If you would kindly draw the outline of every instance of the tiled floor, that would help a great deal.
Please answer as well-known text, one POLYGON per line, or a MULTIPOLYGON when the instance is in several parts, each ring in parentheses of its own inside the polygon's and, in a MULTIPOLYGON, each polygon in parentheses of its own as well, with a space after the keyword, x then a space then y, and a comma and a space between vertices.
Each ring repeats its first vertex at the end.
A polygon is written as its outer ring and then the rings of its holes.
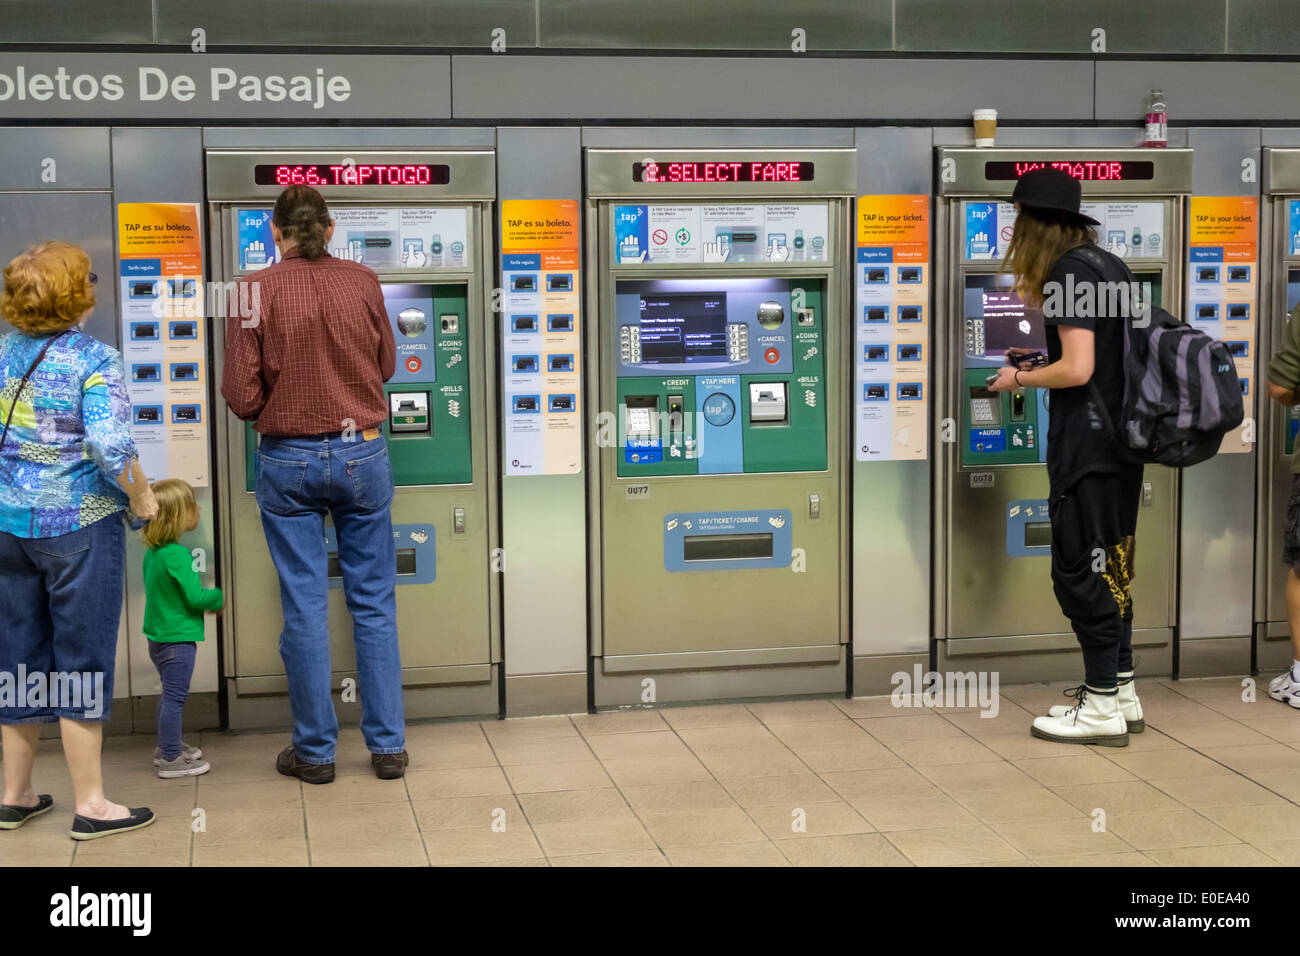
POLYGON ((733 704, 504 721, 425 724, 407 728, 411 765, 404 781, 377 781, 357 730, 343 732, 335 783, 316 787, 276 775, 272 762, 288 735, 203 734, 199 741, 214 770, 198 779, 163 781, 153 776, 150 738, 109 738, 105 748, 105 774, 112 799, 158 810, 159 822, 142 832, 80 846, 67 839, 72 790, 55 741, 43 742, 37 784, 61 805, 17 832, 0 832, 0 865, 655 865, 1275 865, 1300 863, 1300 712, 1266 698, 1244 703, 1240 679, 1226 679, 1138 683, 1149 727, 1125 749, 1069 746, 1036 740, 1027 731, 1033 715, 1062 700, 1059 684, 1003 688, 997 718, 983 718, 977 711, 893 707, 889 698, 733 704))

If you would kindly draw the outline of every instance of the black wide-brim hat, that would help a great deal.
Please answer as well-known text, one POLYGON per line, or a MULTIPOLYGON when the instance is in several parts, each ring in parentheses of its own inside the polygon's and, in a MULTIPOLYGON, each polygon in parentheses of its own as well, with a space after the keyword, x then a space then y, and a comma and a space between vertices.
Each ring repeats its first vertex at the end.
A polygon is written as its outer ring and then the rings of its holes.
POLYGON ((1032 170, 1019 178, 1010 200, 1039 210, 1050 210, 1069 214, 1079 221, 1089 225, 1100 225, 1099 221, 1080 212, 1082 191, 1080 181, 1062 170, 1049 167, 1032 170))

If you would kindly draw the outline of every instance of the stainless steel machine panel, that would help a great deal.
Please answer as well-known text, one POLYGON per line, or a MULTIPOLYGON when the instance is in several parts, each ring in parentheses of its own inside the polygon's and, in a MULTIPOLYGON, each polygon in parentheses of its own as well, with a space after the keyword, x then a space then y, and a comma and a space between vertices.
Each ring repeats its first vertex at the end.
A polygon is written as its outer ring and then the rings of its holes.
MULTIPOLYGON (((495 343, 489 305, 494 267, 492 247, 494 164, 492 151, 324 150, 207 152, 213 270, 223 283, 255 272, 239 255, 240 223, 268 209, 282 187, 254 185, 255 166, 303 166, 351 162, 357 165, 446 166, 451 184, 404 187, 397 193, 379 186, 335 185, 321 190, 335 215, 372 209, 441 210, 464 216, 467 232, 456 260, 429 242, 418 249, 429 260, 412 267, 385 236, 385 257, 372 265, 384 287, 399 346, 399 370, 386 388, 395 411, 385 426, 397 487, 392 509, 398 545, 398 624, 405 686, 490 683, 500 658, 499 583, 490 561, 499 542, 496 455, 495 343), (402 384, 404 335, 438 335, 422 362, 437 364, 436 381, 402 384), (465 359, 464 384, 453 394, 441 394, 448 334, 459 337, 456 365, 465 359), (449 465, 449 454, 410 443, 447 435, 446 428, 462 436, 464 468, 449 465), (394 313, 414 296, 424 305, 394 313)), ((251 430, 228 413, 218 418, 225 578, 229 583, 226 670, 240 696, 284 693, 283 666, 277 646, 282 620, 277 576, 266 547, 252 481, 256 440, 251 430)), ((336 673, 352 672, 352 628, 341 587, 330 590, 331 652, 336 673)), ((219 370, 224 352, 224 327, 213 336, 219 370)), ((490 709, 474 703, 473 713, 490 709)))

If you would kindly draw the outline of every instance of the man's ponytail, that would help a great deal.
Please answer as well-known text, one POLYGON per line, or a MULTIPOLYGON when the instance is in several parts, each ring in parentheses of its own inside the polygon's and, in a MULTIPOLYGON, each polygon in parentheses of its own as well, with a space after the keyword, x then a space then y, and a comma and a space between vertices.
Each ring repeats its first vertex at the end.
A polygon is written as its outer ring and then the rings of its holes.
POLYGON ((285 189, 276 200, 272 215, 273 222, 280 230, 286 243, 295 247, 300 255, 309 260, 320 259, 326 255, 326 235, 330 221, 327 205, 319 192, 310 186, 296 185, 285 189))

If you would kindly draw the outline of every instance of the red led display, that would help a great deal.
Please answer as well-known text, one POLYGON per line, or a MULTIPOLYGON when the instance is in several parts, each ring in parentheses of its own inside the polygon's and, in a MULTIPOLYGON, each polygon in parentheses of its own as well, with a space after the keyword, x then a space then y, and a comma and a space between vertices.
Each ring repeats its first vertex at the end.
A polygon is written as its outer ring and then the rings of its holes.
POLYGON ((254 168, 255 185, 288 186, 292 185, 327 186, 411 186, 444 185, 449 182, 449 165, 375 164, 306 164, 290 165, 260 164, 254 168))
POLYGON ((1016 180, 1032 170, 1050 167, 1061 170, 1081 181, 1131 181, 1150 180, 1154 178, 1154 163, 1150 161, 1077 161, 1065 159, 1048 161, 990 161, 985 163, 985 178, 989 180, 1016 180))
POLYGON ((710 183, 765 182, 778 183, 809 182, 814 179, 814 164, 810 162, 758 162, 721 160, 705 162, 677 162, 667 163, 639 162, 632 165, 633 181, 643 183, 710 183))

